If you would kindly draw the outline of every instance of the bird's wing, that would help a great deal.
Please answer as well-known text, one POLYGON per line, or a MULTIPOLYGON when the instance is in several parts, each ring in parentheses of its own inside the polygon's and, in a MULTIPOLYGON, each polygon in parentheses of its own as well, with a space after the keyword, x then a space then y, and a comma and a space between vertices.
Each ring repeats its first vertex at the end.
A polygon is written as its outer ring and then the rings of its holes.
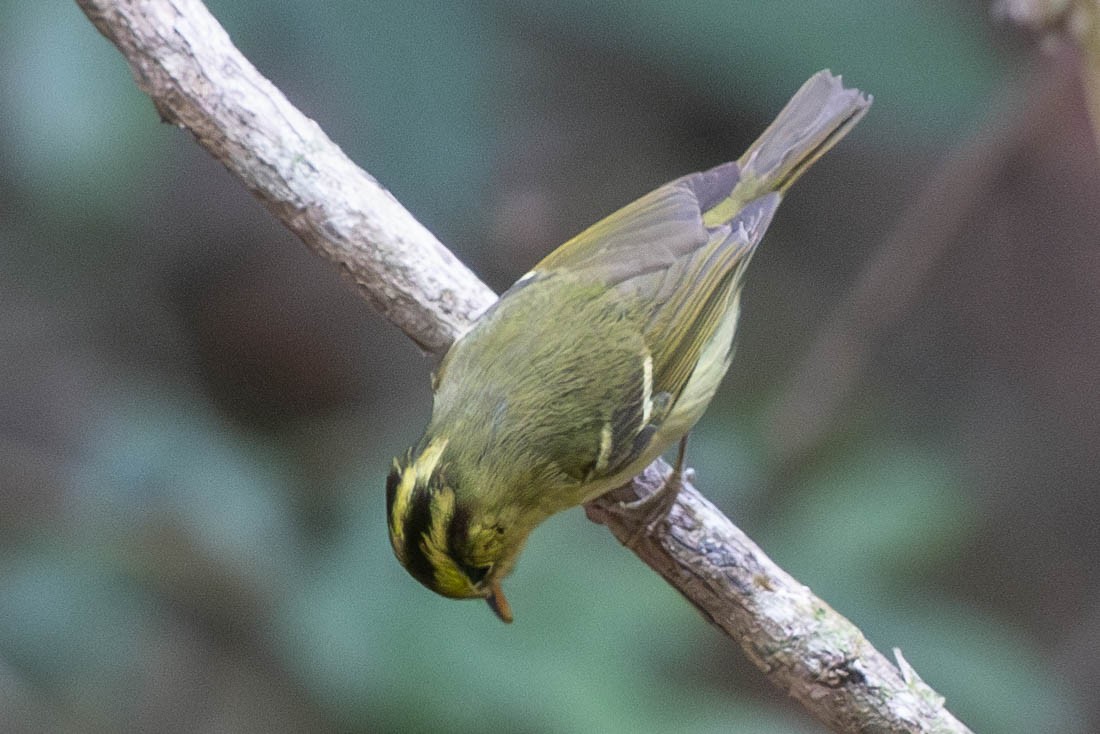
POLYGON ((632 343, 629 357, 607 344, 600 357, 607 362, 614 352, 630 361, 614 369, 623 381, 606 429, 595 425, 591 430, 610 432, 599 441, 587 436, 574 439, 606 449, 596 466, 588 466, 583 473, 590 477, 614 474, 647 449, 649 443, 690 379, 704 348, 735 304, 741 276, 778 203, 778 193, 747 204, 732 220, 708 228, 703 221, 704 212, 728 197, 739 179, 736 162, 674 180, 594 225, 550 254, 503 296, 503 300, 525 288, 553 290, 555 280, 597 285, 606 293, 601 297, 608 309, 621 308, 623 315, 616 347, 632 343))

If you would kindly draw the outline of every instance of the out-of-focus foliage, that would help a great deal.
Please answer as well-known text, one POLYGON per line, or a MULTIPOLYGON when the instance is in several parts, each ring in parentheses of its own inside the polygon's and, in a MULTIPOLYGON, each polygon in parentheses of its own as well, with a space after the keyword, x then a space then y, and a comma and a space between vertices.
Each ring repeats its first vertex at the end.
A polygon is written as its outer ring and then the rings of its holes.
MULTIPOLYGON (((382 486, 391 456, 415 440, 430 409, 427 360, 362 304, 179 131, 160 124, 119 57, 72 4, 0 1, 0 731, 819 731, 655 575, 575 510, 537 530, 508 589, 518 621, 505 628, 480 604, 437 599, 412 581, 392 558, 384 530, 382 486)), ((737 156, 806 75, 827 66, 877 97, 871 115, 790 196, 753 268, 737 367, 690 444, 701 487, 784 566, 862 628, 881 650, 896 647, 976 732, 1088 731, 1095 722, 1096 635, 1090 631, 1100 593, 1095 532, 1060 532, 1059 518, 1096 516, 1072 461, 1049 468, 1061 455, 1087 456, 1089 393, 1039 390, 1085 374, 1062 349, 1028 350, 1018 322, 1000 323, 999 276, 1023 299, 1035 272, 1052 295, 1090 291, 1087 247, 1077 265, 1057 245, 1088 229, 1069 218, 1086 215, 1097 168, 1091 147, 1075 148, 1050 180, 1067 188, 1044 204, 1042 163, 1079 140, 1072 105, 1050 110, 1048 135, 1010 149, 1017 171, 974 202, 1004 207, 1060 236, 1042 244, 1048 256, 1017 279, 996 248, 999 216, 962 234, 948 278, 933 282, 869 367, 854 409, 837 411, 834 434, 799 468, 774 467, 766 418, 807 346, 945 154, 989 134, 987 109, 996 95, 1025 97, 1011 69, 1036 61, 972 4, 762 3, 217 2, 208 4, 254 63, 447 242, 501 287, 562 238, 670 177, 737 156), (1045 552, 1029 567, 1016 551, 1037 535, 1045 552), (1060 201, 1071 214, 1042 220, 1060 201)), ((1051 295, 1032 332, 1092 333, 1096 309, 1058 307, 1051 295)))
POLYGON ((645 61, 682 76, 685 83, 708 95, 723 96, 764 116, 784 103, 790 90, 819 68, 832 68, 877 95, 876 114, 894 129, 903 128, 925 136, 955 129, 979 115, 973 100, 988 94, 997 65, 982 37, 987 31, 986 18, 978 11, 945 3, 909 3, 878 7, 848 0, 806 3, 798 0, 779 0, 765 3, 704 0, 668 3, 657 0, 612 0, 600 3, 566 0, 548 4, 525 0, 516 3, 533 24, 546 24, 548 17, 560 31, 632 56, 644 48, 645 61))

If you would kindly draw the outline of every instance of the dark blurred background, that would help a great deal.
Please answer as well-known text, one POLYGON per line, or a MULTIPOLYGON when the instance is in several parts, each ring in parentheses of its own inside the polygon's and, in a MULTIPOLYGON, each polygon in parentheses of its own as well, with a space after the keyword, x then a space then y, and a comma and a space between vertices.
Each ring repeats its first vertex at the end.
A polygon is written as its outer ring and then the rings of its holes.
MULTIPOLYGON (((705 492, 789 571, 859 625, 883 652, 896 648, 976 732, 1091 732, 1100 729, 1100 527, 1096 486, 1100 468, 1100 168, 1072 49, 1038 39, 973 2, 884 3, 775 1, 333 2, 218 0, 208 3, 246 56, 492 286, 501 289, 569 235, 668 179, 737 157, 810 73, 827 66, 877 97, 869 116, 791 192, 751 270, 736 364, 691 442, 690 457, 705 492)), ((518 622, 505 628, 482 605, 438 599, 411 580, 392 557, 386 538, 382 489, 390 458, 417 439, 430 410, 429 360, 364 304, 183 133, 160 122, 119 55, 72 4, 0 1, 0 731, 15 732, 687 731, 816 732, 818 727, 658 578, 578 510, 556 517, 535 534, 508 588, 518 622)))

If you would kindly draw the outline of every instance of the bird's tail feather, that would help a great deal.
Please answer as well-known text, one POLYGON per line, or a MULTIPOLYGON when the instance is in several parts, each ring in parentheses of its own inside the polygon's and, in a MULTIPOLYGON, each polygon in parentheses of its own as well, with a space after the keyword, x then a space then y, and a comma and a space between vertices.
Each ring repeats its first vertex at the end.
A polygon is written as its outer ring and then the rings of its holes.
POLYGON ((847 134, 868 110, 873 98, 855 89, 844 88, 841 78, 823 69, 807 80, 768 127, 738 160, 739 179, 731 196, 708 210, 704 218, 709 226, 727 221, 748 202, 770 192, 784 192, 803 172, 847 134))

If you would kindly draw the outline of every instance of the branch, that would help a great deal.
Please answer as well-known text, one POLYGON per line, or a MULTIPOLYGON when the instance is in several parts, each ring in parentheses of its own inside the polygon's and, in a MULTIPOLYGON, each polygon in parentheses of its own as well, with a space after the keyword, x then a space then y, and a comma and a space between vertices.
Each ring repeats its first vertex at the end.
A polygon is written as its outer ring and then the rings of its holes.
MULTIPOLYGON (((232 46, 226 33, 198 0, 77 0, 84 12, 129 61, 138 84, 153 100, 163 119, 187 130, 314 251, 332 262, 355 283, 361 294, 424 349, 440 355, 494 299, 493 294, 370 176, 356 167, 314 122, 303 115, 232 46)), ((631 485, 587 505, 588 516, 605 525, 699 609, 706 619, 729 634, 778 687, 788 691, 822 722, 837 732, 969 732, 943 708, 942 701, 899 657, 900 671, 865 640, 862 632, 781 569, 686 481, 667 522, 647 529, 644 518, 623 509, 621 492, 643 497, 661 484, 669 468, 659 460, 631 485)))
POLYGON ((200 145, 230 170, 285 225, 356 284, 361 295, 427 352, 443 353, 468 324, 495 300, 495 295, 376 181, 351 161, 314 122, 295 108, 232 44, 224 29, 198 0, 124 0, 109 2, 77 1, 94 24, 127 58, 139 87, 151 97, 164 121, 190 131, 200 145))

